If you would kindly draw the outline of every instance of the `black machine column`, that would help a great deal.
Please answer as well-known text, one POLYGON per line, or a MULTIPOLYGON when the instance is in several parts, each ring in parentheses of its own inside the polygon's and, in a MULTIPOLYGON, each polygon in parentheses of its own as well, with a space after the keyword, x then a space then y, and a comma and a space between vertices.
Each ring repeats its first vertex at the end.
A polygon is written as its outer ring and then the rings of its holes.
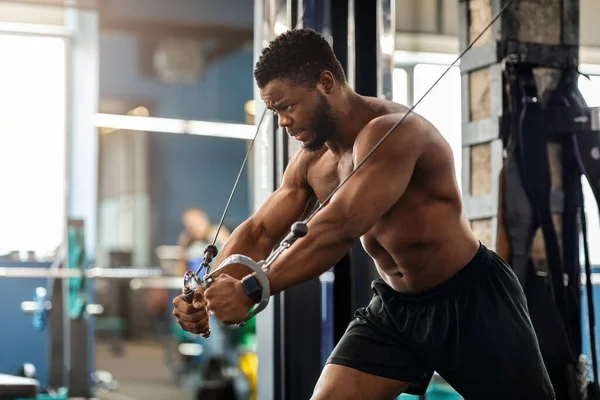
MULTIPOLYGON (((592 185, 598 187, 597 178, 600 166, 585 156, 598 141, 597 110, 588 108, 577 87, 579 40, 579 0, 514 0, 499 19, 461 60, 463 124, 463 195, 466 211, 474 231, 484 244, 495 249, 514 269, 524 289, 544 359, 556 392, 556 399, 583 399, 587 388, 587 363, 581 355, 582 347, 579 218, 582 208, 580 177, 586 173, 592 185)), ((505 0, 459 2, 461 49, 465 48, 509 1, 505 0)))
MULTIPOLYGON (((289 289, 273 297, 268 307, 257 316, 257 329, 259 365, 257 398, 268 400, 285 399, 309 399, 320 372, 320 334, 313 329, 321 325, 320 280, 313 280, 289 289)), ((279 185, 290 157, 295 151, 284 132, 279 131, 277 117, 267 112, 260 129, 255 146, 255 162, 254 206, 256 210, 279 185)), ((295 0, 285 1, 264 0, 255 2, 255 61, 262 49, 278 34, 295 26, 298 20, 304 20, 307 12, 312 19, 316 15, 321 15, 314 6, 309 4, 307 8, 295 0)), ((265 106, 256 88, 256 115, 262 115, 265 106)))
MULTIPOLYGON (((395 34, 395 1, 389 0, 349 0, 350 20, 349 18, 351 47, 353 47, 349 55, 348 68, 352 73, 349 79, 355 91, 360 95, 376 97, 392 100, 392 75, 394 67, 394 61, 393 57, 395 34)), ((352 293, 352 311, 359 307, 367 305, 372 295, 370 288, 370 282, 378 276, 371 259, 365 252, 359 243, 351 250, 350 264, 353 284, 352 293)))
MULTIPOLYGON (((339 15, 339 18, 333 19, 333 47, 346 72, 349 83, 358 94, 392 100, 392 74, 394 66, 393 56, 395 28, 393 21, 395 1, 386 0, 348 0, 337 4, 337 9, 333 8, 332 16, 339 15), (343 10, 340 3, 347 5, 343 10), (347 24, 343 23, 346 18, 347 24)), ((334 340, 335 344, 341 338, 356 309, 367 305, 372 295, 369 283, 378 276, 372 261, 360 244, 356 244, 348 255, 334 267, 334 313, 335 317, 334 340)))

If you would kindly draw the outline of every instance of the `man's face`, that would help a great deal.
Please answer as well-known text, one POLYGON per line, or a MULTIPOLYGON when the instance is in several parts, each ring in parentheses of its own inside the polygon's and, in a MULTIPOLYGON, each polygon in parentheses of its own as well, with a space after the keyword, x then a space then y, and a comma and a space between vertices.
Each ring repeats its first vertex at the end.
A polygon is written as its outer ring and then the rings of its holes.
POLYGON ((288 135, 301 142, 303 148, 309 151, 316 151, 322 148, 326 141, 335 136, 337 125, 330 106, 325 96, 317 89, 311 89, 282 80, 274 80, 267 84, 261 91, 261 96, 268 108, 277 113, 279 120, 279 125, 287 131, 288 135))

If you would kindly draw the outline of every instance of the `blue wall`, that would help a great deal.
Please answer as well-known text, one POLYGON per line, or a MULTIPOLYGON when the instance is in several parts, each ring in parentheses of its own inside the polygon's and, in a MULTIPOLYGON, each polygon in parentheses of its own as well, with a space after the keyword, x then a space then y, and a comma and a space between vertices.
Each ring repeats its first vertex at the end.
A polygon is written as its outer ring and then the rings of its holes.
MULTIPOLYGON (((253 56, 251 50, 241 50, 225 57, 207 68, 201 80, 195 84, 166 84, 140 75, 137 56, 137 38, 125 35, 102 35, 100 42, 100 98, 139 100, 151 105, 151 116, 241 123, 245 120, 244 103, 253 98, 253 56)), ((150 142, 151 184, 154 238, 153 244, 175 244, 181 229, 181 214, 186 207, 196 206, 205 210, 213 222, 218 222, 244 157, 247 147, 246 141, 195 136, 153 133, 150 142)), ((250 208, 248 178, 244 173, 225 222, 228 227, 233 228, 248 217, 250 208)))
MULTIPOLYGON (((181 215, 185 208, 193 206, 201 208, 206 212, 213 223, 218 223, 244 158, 246 147, 232 139, 209 139, 191 136, 181 136, 177 137, 161 136, 154 141, 151 150, 151 157, 157 161, 152 167, 153 182, 151 187, 153 202, 152 208, 155 215, 154 236, 157 244, 176 244, 177 237, 182 230, 181 215)), ((232 229, 249 216, 249 201, 247 177, 243 175, 225 220, 225 226, 232 229)))

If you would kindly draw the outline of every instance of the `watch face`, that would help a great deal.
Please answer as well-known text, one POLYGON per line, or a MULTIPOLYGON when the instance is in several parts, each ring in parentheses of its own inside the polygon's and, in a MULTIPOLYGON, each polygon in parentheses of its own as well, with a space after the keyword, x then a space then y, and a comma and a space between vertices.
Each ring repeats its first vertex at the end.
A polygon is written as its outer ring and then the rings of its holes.
POLYGON ((253 293, 259 290, 260 288, 255 279, 256 278, 251 278, 247 280, 247 286, 251 293, 253 293))
POLYGON ((258 283, 256 277, 252 276, 247 276, 249 277, 244 278, 242 282, 244 290, 249 297, 256 303, 260 301, 262 294, 262 289, 258 283))

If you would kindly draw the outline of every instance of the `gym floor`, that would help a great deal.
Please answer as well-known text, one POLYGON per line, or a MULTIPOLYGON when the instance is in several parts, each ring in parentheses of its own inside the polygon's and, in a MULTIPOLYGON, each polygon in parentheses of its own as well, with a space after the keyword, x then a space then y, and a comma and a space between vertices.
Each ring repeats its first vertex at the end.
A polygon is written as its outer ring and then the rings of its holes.
POLYGON ((100 342, 96 344, 96 370, 104 370, 111 373, 118 384, 117 390, 104 393, 99 391, 97 395, 100 400, 145 400, 160 399, 185 400, 193 398, 193 393, 185 388, 183 384, 178 384, 166 360, 166 353, 164 347, 156 341, 141 341, 139 342, 125 342, 122 355, 116 355, 112 350, 111 344, 100 342))

